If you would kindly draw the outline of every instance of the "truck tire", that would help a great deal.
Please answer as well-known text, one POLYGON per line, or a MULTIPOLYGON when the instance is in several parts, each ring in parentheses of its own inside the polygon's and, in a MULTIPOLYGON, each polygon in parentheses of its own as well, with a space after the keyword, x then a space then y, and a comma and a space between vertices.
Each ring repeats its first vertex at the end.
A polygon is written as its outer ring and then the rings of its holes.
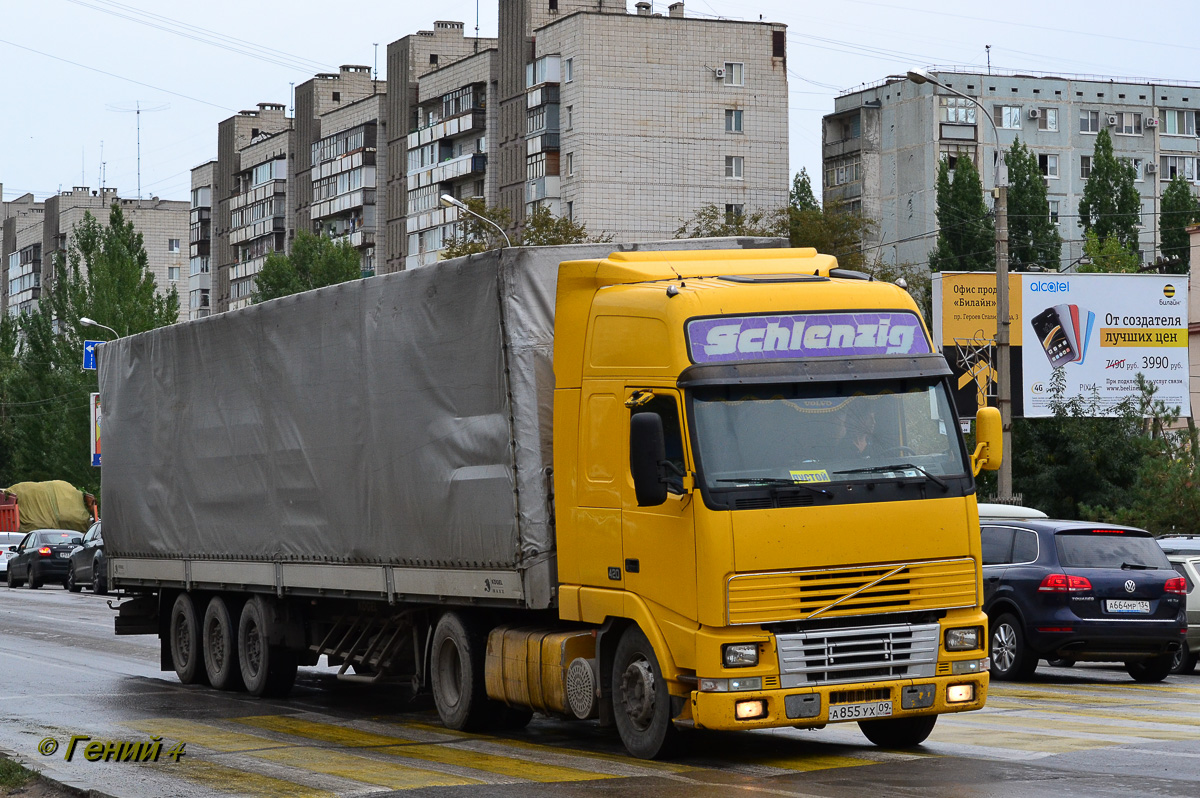
POLYGON ((217 595, 211 598, 205 611, 202 626, 204 667, 211 685, 220 690, 236 691, 245 689, 241 673, 237 644, 238 636, 237 622, 233 618, 240 618, 240 605, 230 603, 225 597, 217 595))
POLYGON ((171 653, 175 671, 182 684, 207 684, 207 677, 203 663, 203 646, 199 623, 192 596, 187 593, 179 593, 173 605, 168 624, 171 653))
POLYGON ((884 719, 865 721, 859 721, 860 730, 872 743, 883 748, 900 749, 916 747, 926 740, 935 726, 938 715, 930 715, 917 717, 884 719))
POLYGON ((651 644, 641 629, 634 625, 625 630, 619 641, 614 655, 611 685, 614 720, 623 743, 631 755, 645 759, 661 758, 671 754, 678 735, 671 718, 671 702, 667 684, 651 644))
POLYGON ((439 620, 433 633, 431 653, 431 684, 435 704, 443 724, 449 728, 464 731, 476 731, 487 727, 492 720, 494 705, 487 697, 484 676, 486 648, 486 632, 470 619, 455 612, 446 612, 439 620))
POLYGON ((237 641, 238 660, 242 679, 248 692, 256 697, 281 697, 287 695, 294 683, 297 672, 298 659, 295 653, 281 646, 270 644, 270 624, 273 616, 262 597, 256 595, 243 605, 238 626, 237 641))

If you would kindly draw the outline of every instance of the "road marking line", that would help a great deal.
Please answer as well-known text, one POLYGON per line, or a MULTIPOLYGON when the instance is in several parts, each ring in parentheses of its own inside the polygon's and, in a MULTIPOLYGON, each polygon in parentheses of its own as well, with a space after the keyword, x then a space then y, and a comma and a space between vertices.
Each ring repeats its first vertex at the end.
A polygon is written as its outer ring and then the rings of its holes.
POLYGON ((229 767, 212 762, 185 757, 179 764, 179 774, 210 789, 256 796, 254 798, 335 798, 335 793, 308 787, 304 785, 229 767))
POLYGON ((1131 739, 1162 740, 1168 741, 1193 740, 1197 737, 1194 732, 1150 729, 1140 727, 1082 723, 1069 721, 1054 721, 1052 727, 1044 726, 1045 720, 1038 718, 1020 718, 1009 716, 1007 717, 993 717, 986 722, 981 719, 974 721, 973 728, 991 728, 997 725, 1022 729, 1025 734, 1057 738, 1062 736, 1060 732, 1069 731, 1089 736, 1077 739, 1115 738, 1113 743, 1120 744, 1131 739))
POLYGON ((969 726, 964 723, 936 727, 930 738, 934 742, 988 749, 1004 749, 1038 753, 1057 754, 1111 747, 1111 742, 1084 739, 1041 735, 1033 736, 1023 733, 996 730, 991 728, 969 726))
POLYGON ((1008 712, 1036 712, 1047 715, 1080 716, 1115 720, 1124 723, 1141 723, 1158 724, 1168 726, 1200 726, 1200 718, 1192 717, 1178 713, 1156 712, 1152 714, 1133 712, 1118 714, 1093 710, 1073 709, 1056 706, 1025 705, 1013 708, 1008 712))

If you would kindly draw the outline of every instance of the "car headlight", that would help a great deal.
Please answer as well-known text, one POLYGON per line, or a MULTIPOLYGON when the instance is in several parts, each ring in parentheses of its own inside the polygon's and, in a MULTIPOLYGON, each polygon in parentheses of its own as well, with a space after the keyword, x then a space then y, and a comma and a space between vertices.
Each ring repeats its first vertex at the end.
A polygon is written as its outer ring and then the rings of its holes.
POLYGON ((723 665, 727 668, 752 667, 758 665, 758 643, 743 643, 741 644, 728 644, 723 647, 723 665))
POLYGON ((944 643, 946 651, 966 651, 979 649, 981 645, 982 633, 981 627, 967 627, 963 628, 946 629, 944 643))

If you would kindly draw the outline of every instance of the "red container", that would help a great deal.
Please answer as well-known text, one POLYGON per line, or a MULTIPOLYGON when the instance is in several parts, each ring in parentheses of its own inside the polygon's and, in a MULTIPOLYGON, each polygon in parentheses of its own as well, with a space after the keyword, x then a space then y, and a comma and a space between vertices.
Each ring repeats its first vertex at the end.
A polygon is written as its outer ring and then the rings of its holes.
POLYGON ((18 532, 20 527, 19 524, 19 515, 17 501, 17 497, 13 494, 4 491, 0 491, 0 532, 18 532))

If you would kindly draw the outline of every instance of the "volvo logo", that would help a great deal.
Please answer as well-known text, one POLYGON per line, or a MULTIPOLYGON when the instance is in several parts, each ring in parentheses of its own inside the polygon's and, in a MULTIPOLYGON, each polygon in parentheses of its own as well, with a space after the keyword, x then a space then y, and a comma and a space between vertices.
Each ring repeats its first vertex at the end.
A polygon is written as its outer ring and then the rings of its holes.
POLYGON ((1125 591, 1129 593, 1133 593, 1136 588, 1136 583, 1132 580, 1127 580, 1124 584, 1125 591))

